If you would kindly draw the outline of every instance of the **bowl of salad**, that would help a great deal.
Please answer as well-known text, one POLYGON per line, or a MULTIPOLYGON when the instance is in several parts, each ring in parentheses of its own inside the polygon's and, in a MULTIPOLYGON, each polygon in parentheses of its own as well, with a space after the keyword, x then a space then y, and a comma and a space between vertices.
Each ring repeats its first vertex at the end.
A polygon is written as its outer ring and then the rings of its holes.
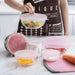
POLYGON ((33 29, 37 29, 43 26, 44 25, 46 20, 47 20, 47 16, 43 14, 37 14, 39 13, 32 14, 26 13, 21 15, 20 16, 21 22, 26 28, 33 29))

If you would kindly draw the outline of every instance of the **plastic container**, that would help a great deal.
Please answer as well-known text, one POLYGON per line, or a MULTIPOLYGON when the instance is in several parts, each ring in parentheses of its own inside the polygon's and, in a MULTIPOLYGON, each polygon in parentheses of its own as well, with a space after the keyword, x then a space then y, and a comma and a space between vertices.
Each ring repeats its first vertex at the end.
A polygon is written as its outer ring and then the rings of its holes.
POLYGON ((54 37, 49 37, 44 39, 43 41, 43 45, 45 48, 46 49, 56 48, 60 49, 64 50, 62 49, 67 49, 72 45, 72 41, 69 37, 61 36, 52 36, 54 37))
POLYGON ((32 64, 37 60, 38 54, 36 51, 30 50, 23 50, 15 52, 15 56, 18 62, 22 65, 31 65, 32 64))
POLYGON ((32 14, 27 13, 20 15, 20 18, 22 23, 26 28, 33 29, 37 29, 43 26, 44 25, 46 20, 47 20, 47 16, 43 14, 37 14, 39 13, 32 14))
POLYGON ((33 51, 37 51, 41 57, 42 44, 41 42, 33 41, 34 42, 30 42, 28 43, 28 47, 29 51, 31 48, 33 51))
POLYGON ((43 50, 42 52, 42 56, 44 60, 49 61, 56 61, 60 56, 60 52, 56 50, 50 49, 48 50, 43 50))
POLYGON ((14 55, 15 52, 21 50, 28 48, 27 47, 27 42, 28 44, 27 39, 23 34, 19 33, 14 33, 6 37, 5 42, 4 40, 4 45, 7 51, 13 55, 14 55), (17 39, 16 40, 16 38, 17 38, 17 39))

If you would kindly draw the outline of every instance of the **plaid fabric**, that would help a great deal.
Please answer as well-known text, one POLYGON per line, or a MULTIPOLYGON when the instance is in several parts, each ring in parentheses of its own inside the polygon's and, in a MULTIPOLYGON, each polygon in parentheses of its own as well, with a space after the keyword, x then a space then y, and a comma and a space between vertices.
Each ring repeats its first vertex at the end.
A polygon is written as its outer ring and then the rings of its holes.
POLYGON ((17 32, 23 33, 25 35, 29 35, 40 36, 44 36, 42 35, 46 36, 47 35, 48 36, 54 34, 62 34, 62 26, 61 17, 59 3, 58 1, 60 0, 25 0, 24 3, 24 4, 30 2, 31 2, 35 9, 35 12, 38 13, 46 14, 48 18, 48 19, 44 25, 45 26, 40 27, 42 28, 36 29, 28 29, 22 25, 21 21, 19 22, 18 31, 17 32))

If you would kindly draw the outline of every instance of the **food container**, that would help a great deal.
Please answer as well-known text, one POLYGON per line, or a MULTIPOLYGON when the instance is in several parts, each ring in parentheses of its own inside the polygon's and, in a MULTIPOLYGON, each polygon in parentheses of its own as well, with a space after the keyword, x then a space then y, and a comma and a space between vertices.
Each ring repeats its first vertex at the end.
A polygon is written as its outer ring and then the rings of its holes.
POLYGON ((42 52, 42 56, 44 60, 49 61, 56 61, 60 56, 60 52, 57 50, 50 49, 48 50, 43 50, 42 52))
POLYGON ((30 50, 23 50, 15 52, 15 56, 18 62, 22 65, 31 65, 32 64, 37 60, 38 54, 36 51, 30 50))
POLYGON ((28 47, 29 51, 31 48, 33 51, 37 51, 41 57, 42 44, 41 42, 33 41, 34 42, 30 42, 28 43, 28 47))
POLYGON ((27 39, 23 34, 19 33, 14 33, 6 37, 5 42, 4 40, 4 45, 7 51, 11 53, 13 56, 15 52, 21 50, 28 48, 27 47, 27 39))
POLYGON ((27 13, 20 15, 20 18, 22 23, 26 28, 33 29, 37 29, 43 26, 44 25, 46 20, 47 20, 47 16, 43 14, 37 14, 39 13, 32 14, 27 13))
POLYGON ((56 49, 61 50, 59 51, 63 52, 63 50, 67 49, 72 45, 72 41, 69 37, 61 36, 52 36, 54 37, 49 37, 44 39, 43 42, 42 42, 45 49, 54 49, 52 48, 56 49))

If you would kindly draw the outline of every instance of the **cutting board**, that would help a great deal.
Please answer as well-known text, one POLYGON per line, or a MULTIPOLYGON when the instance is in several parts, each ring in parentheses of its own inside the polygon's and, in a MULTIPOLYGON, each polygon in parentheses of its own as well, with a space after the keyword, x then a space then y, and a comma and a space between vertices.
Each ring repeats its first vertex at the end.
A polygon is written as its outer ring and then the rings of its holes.
POLYGON ((60 73, 71 72, 75 72, 75 65, 70 63, 62 58, 58 59, 57 61, 53 62, 45 61, 44 59, 43 63, 44 65, 47 69, 49 71, 53 73, 60 73))

